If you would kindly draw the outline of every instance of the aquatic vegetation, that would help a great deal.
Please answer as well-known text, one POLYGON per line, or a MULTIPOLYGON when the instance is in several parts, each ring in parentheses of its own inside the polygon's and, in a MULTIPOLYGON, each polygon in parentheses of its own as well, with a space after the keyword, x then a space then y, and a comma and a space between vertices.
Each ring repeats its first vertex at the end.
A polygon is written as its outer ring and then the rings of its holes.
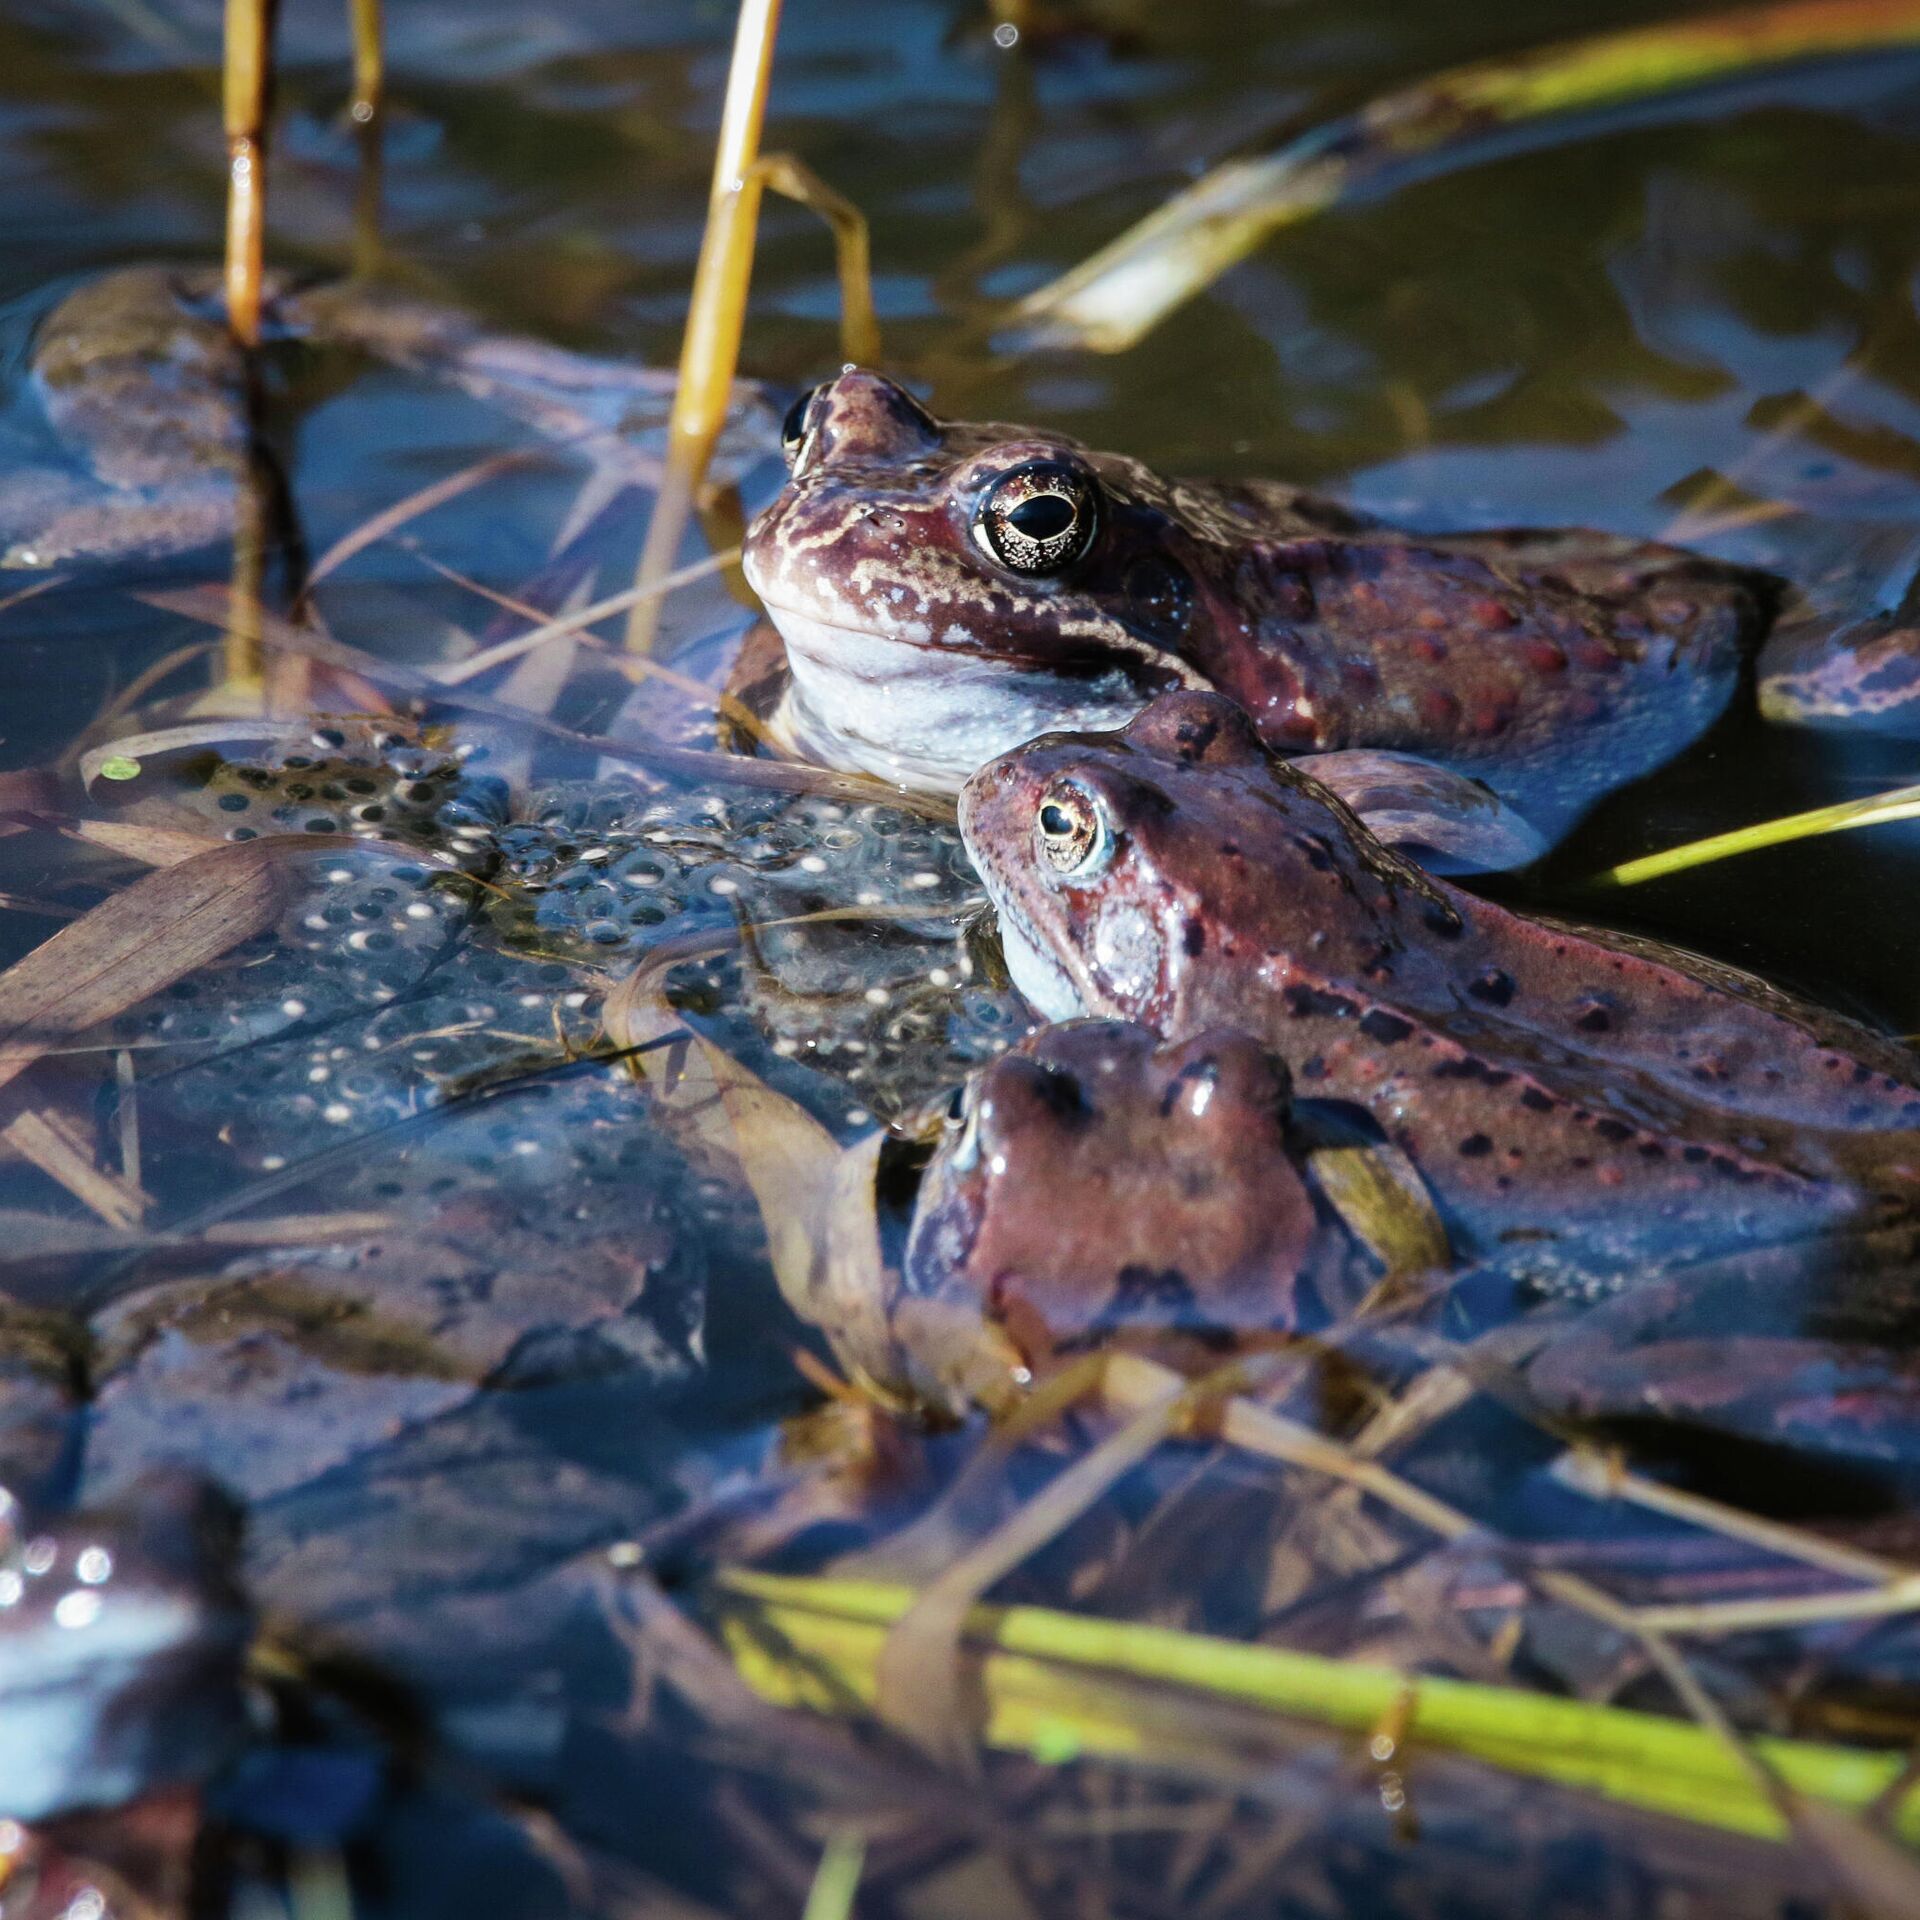
MULTIPOLYGON (((206 1911, 952 1915, 1912 1911, 1917 1129, 1904 909, 1905 747, 1759 723, 1885 712, 1905 694, 1913 484, 1905 129, 1885 61, 1791 66, 1816 51, 1904 46, 1910 10, 1826 1, 1611 34, 1550 8, 1538 58, 1499 54, 1500 26, 1350 1, 1248 35, 1243 9, 1040 5, 795 17, 744 7, 726 109, 722 21, 572 7, 490 36, 465 9, 352 13, 353 108, 337 130, 305 105, 339 90, 299 19, 263 229, 265 15, 240 0, 229 45, 240 183, 226 312, 205 267, 141 267, 124 232, 27 252, 0 443, 0 528, 29 577, 0 606, 14 690, 0 796, 0 1692, 51 1732, 0 1757, 0 1902, 81 1914, 206 1911), (1382 99, 1313 177, 1351 212, 1187 311, 1141 356, 988 358, 979 332, 1169 174, 1196 174, 1283 100, 1382 99), (1283 749, 1317 713, 1426 730, 1277 768, 1212 689, 1259 694, 1193 636, 1256 604, 1319 683, 1260 709, 1283 749), (938 556, 943 616, 798 714, 809 626, 878 631, 938 556), (138 1537, 152 1468, 183 1456, 236 1504, 200 1562, 138 1537), (1595 148, 1447 178, 1484 132, 1649 101, 1595 148), (1464 656, 1530 648, 1524 778, 1478 746, 1505 722, 1464 656), (1669 115, 1759 57, 1786 114, 1669 115), (826 213, 838 257, 769 216, 748 304, 750 227, 769 187, 826 213), (1692 868, 1627 931, 1566 923, 1630 899, 1584 886, 1692 868), (1799 592, 1750 699, 1744 654, 1787 582, 1799 592), (832 564, 793 503, 840 487, 832 564), (1129 733, 1025 746, 1100 716, 1129 733), (1713 857, 1770 844, 1765 880, 1713 857)), ((138 83, 21 60, 76 126, 111 93, 163 211, 174 117, 212 154, 207 103, 161 109, 169 52, 138 83)), ((210 258, 211 228, 155 220, 139 245, 210 258)))
POLYGON ((1639 105, 1745 77, 1774 65, 1853 55, 1920 40, 1920 11, 1900 0, 1783 0, 1779 3, 1593 37, 1455 69, 1376 100, 1346 119, 1306 133, 1268 157, 1226 163, 1063 277, 1023 297, 1009 318, 1008 330, 1020 344, 1122 352, 1275 232, 1366 191, 1391 185, 1393 175, 1431 157, 1465 153, 1544 119, 1639 105))

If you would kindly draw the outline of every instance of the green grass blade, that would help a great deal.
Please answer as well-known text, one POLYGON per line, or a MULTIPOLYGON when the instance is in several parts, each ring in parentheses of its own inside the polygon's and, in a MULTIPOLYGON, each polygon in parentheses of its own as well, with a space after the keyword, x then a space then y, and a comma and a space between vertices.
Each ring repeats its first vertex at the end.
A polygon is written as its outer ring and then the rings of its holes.
MULTIPOLYGON (((1709 1728, 1664 1716, 1137 1624, 1037 1608, 979 1606, 968 1615, 965 1643, 977 1662, 986 1743, 1057 1761, 1085 1754, 1121 1758, 1204 1757, 1209 1732, 1202 1718, 1182 1755, 1178 1710, 1142 1711, 1137 1682, 1175 1690, 1196 1703, 1229 1702, 1360 1734, 1398 1717, 1407 1741, 1464 1755, 1521 1775, 1595 1793, 1618 1803, 1728 1831, 1779 1841, 1787 1836, 1779 1811, 1724 1741, 1709 1728)), ((721 1626, 744 1678, 778 1703, 832 1711, 872 1707, 875 1666, 888 1631, 918 1596, 909 1588, 862 1581, 789 1577, 735 1569, 718 1577, 721 1626)), ((1764 1737, 1752 1746, 1795 1792, 1846 1812, 1864 1812, 1902 1777, 1902 1754, 1764 1737)), ((1902 1795, 1892 1817, 1901 1837, 1920 1840, 1920 1788, 1902 1795)))
POLYGON ((1920 784, 1896 789, 1855 801, 1838 803, 1725 832, 1621 863, 1596 875, 1590 883, 1595 886, 1627 887, 1739 855, 1830 833, 1882 825, 1920 817, 1920 784))
POLYGON ((1023 299, 1008 317, 1012 345, 1072 346, 1116 353, 1130 346, 1272 234, 1379 182, 1391 166, 1554 117, 1671 97, 1766 68, 1920 41, 1920 0, 1790 0, 1692 20, 1609 34, 1464 66, 1376 100, 1358 113, 1304 135, 1268 157, 1224 164, 1077 267, 1023 299))
POLYGON ((822 1852, 802 1915, 802 1920, 850 1920, 865 1862, 866 1842, 859 1834, 839 1830, 829 1838, 822 1852))

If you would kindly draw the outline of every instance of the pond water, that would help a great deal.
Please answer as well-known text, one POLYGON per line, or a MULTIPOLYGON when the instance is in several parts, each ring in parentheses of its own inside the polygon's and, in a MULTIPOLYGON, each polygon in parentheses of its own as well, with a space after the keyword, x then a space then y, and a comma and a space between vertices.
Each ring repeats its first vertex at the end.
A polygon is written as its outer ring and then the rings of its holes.
MULTIPOLYGON (((666 399, 615 366, 671 368, 702 223, 733 15, 717 0, 393 3, 380 236, 384 287, 472 318, 473 336, 381 354, 361 336, 281 340, 261 366, 270 478, 215 488, 212 521, 258 512, 267 607, 327 636, 272 719, 220 649, 230 541, 0 575, 0 961, 13 962, 168 857, 225 846, 241 935, 65 1040, 10 1090, 0 1200, 0 1478, 49 1513, 114 1514, 164 1462, 204 1468, 244 1517, 244 1583, 264 1617, 248 1737, 206 1788, 208 1910, 394 1917, 798 1913, 830 1836, 866 1839, 861 1915, 1838 1913, 1831 1858, 1568 1794, 1468 1760, 1205 1717, 1146 1769, 1015 1752, 956 1776, 839 1719, 777 1718, 689 1625, 715 1562, 751 1558, 809 1573, 905 1525, 973 1462, 973 1498, 888 1564, 927 1577, 1100 1430, 991 1458, 978 1423, 934 1432, 821 1397, 822 1347, 784 1305, 739 1167, 617 1053, 683 1064, 691 1029, 842 1146, 921 1119, 1032 1024, 981 921, 982 894, 945 808, 714 756, 714 700, 756 618, 737 571, 707 568, 664 605, 651 677, 577 636, 455 683, 424 678, 632 580, 666 399), (560 347, 505 396, 465 348, 507 334, 560 347), (446 498, 364 538, 372 517, 456 476, 446 498), (249 841, 284 832, 316 843, 248 869, 249 841), (608 990, 651 966, 617 1021, 608 990)), ((868 214, 887 359, 946 415, 1043 423, 1175 473, 1282 478, 1430 527, 1570 524, 1659 537, 1789 577, 1835 614, 1889 605, 1920 561, 1920 51, 1812 65, 1531 139, 1323 214, 1271 240, 1127 354, 995 353, 985 323, 1219 161, 1457 62, 1701 8, 1539 0, 1474 11, 1373 0, 1087 0, 1010 50, 962 0, 789 0, 764 144, 797 154, 868 214)), ((1517 1551, 1477 1535, 1437 1553, 1285 1470, 1169 1444, 999 1589, 1000 1596, 1659 1709, 1673 1706, 1641 1648, 1568 1616, 1522 1627, 1517 1551)), ((73 470, 28 390, 29 358, 59 302, 103 270, 218 257, 223 169, 214 0, 17 0, 0 15, 0 456, 13 479, 73 470)), ((1913 745, 1766 726, 1745 697, 1692 751, 1609 801, 1497 898, 1662 936, 1903 1035, 1920 1028, 1920 827, 1898 824, 1786 847, 1604 896, 1590 876, 1638 853, 1913 779, 1913 745)), ((1910 1267, 1890 1279, 1785 1280, 1762 1314, 1698 1307, 1689 1338, 1793 1336, 1799 1372, 1686 1439, 1633 1432, 1681 1480, 1897 1559, 1918 1541, 1910 1267)), ((1607 1575, 1649 1602, 1807 1590, 1747 1543, 1579 1500, 1549 1471, 1557 1449, 1483 1378, 1442 1411, 1409 1472, 1560 1570, 1607 1575)), ((724 475, 735 490, 686 541, 695 564, 781 485, 777 424, 791 394, 839 365, 831 250, 811 214, 768 201, 724 475)), ((1908 1746, 1920 1640, 1892 1621, 1699 1642, 1697 1667, 1743 1728, 1908 1746)), ((301 5, 283 19, 269 258, 293 277, 337 276, 364 247, 343 11, 301 5)), ((1327 1427, 1348 1434, 1414 1376, 1401 1349, 1315 1382, 1327 1427)), ((10 542, 51 510, 0 489, 10 542)), ((128 1835, 86 1831, 78 1856, 125 1864, 128 1835)))

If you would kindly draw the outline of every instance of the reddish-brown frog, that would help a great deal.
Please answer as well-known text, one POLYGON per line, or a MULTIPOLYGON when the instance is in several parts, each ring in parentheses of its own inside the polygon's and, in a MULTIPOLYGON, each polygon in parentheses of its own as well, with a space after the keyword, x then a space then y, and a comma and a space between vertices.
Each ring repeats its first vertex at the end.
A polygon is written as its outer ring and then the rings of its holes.
POLYGON ((1636 939, 1530 920, 1435 880, 1379 843, 1340 800, 1262 745, 1241 710, 1217 694, 1165 695, 1122 732, 1042 738, 984 767, 961 795, 961 828, 998 911, 1008 964, 1024 995, 1054 1020, 1085 1014, 1141 1021, 1174 1041, 1235 1026, 1276 1049, 1301 1094, 1361 1108, 1425 1177, 1462 1257, 1497 1257, 1545 1280, 1611 1283, 1659 1261, 1781 1240, 1906 1204, 1920 1191, 1920 1063, 1906 1048, 1722 966, 1636 939))
MULTIPOLYGON (((1210 485, 1164 480, 1138 461, 1021 427, 938 421, 891 380, 853 368, 801 398, 787 418, 788 485, 748 530, 744 567, 785 639, 792 679, 780 723, 794 748, 826 764, 869 771, 912 787, 953 791, 986 759, 1052 728, 1117 728, 1167 688, 1214 688, 1240 702, 1267 743, 1292 755, 1362 748, 1412 752, 1485 784, 1551 839, 1598 797, 1668 761, 1719 717, 1771 612, 1778 584, 1665 546, 1574 530, 1429 535, 1394 529, 1282 484, 1210 485)), ((1766 705, 1775 716, 1818 721, 1850 713, 1886 725, 1920 685, 1915 631, 1872 629, 1864 659, 1801 626, 1766 705)))
POLYGON ((1315 1203, 1284 1064, 1244 1032, 1213 1032, 1167 1045, 1139 1024, 1087 1019, 1043 1028, 976 1074, 921 1185, 904 1267, 910 1293, 975 1297, 1029 1355, 1142 1331, 1158 1347, 1170 1335, 1205 1342, 1292 1324, 1302 1283, 1312 1283, 1324 1301, 1345 1292, 1350 1244, 1315 1203))

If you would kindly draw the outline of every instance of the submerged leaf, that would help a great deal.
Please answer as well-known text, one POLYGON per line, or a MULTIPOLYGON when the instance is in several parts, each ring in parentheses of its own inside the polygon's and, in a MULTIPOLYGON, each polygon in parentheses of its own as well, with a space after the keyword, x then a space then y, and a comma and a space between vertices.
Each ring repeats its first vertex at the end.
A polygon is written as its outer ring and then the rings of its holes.
POLYGON ((1453 1258, 1446 1230, 1426 1185, 1409 1157, 1400 1149, 1385 1141, 1364 1144, 1321 1147, 1310 1154, 1307 1165, 1320 1192, 1352 1233, 1380 1263, 1387 1281, 1445 1268, 1453 1258))
POLYGON ((826 1335, 845 1366, 892 1396, 904 1386, 904 1371, 887 1319, 895 1285, 881 1258, 873 1187, 884 1135, 877 1131, 844 1150, 816 1119, 708 1039, 688 1029, 660 991, 663 969, 645 964, 616 984, 603 1009, 603 1025, 616 1046, 633 1050, 634 1066, 704 1156, 737 1170, 761 1210, 777 1285, 797 1316, 826 1335))
POLYGON ((1476 140, 1553 116, 1669 97, 1766 67, 1920 41, 1920 0, 1788 0, 1713 16, 1612 33, 1463 66, 1375 100, 1357 113, 1306 133, 1271 155, 1223 164, 1076 268, 1021 300, 1010 319, 1018 343, 1123 351, 1257 247, 1270 233, 1380 184, 1391 169, 1435 152, 1468 153, 1476 140))
POLYGON ((55 934, 0 975, 0 1086, 64 1040, 115 1016, 272 925, 283 903, 289 862, 321 850, 359 845, 348 837, 311 835, 270 837, 218 846, 144 876, 55 934))

